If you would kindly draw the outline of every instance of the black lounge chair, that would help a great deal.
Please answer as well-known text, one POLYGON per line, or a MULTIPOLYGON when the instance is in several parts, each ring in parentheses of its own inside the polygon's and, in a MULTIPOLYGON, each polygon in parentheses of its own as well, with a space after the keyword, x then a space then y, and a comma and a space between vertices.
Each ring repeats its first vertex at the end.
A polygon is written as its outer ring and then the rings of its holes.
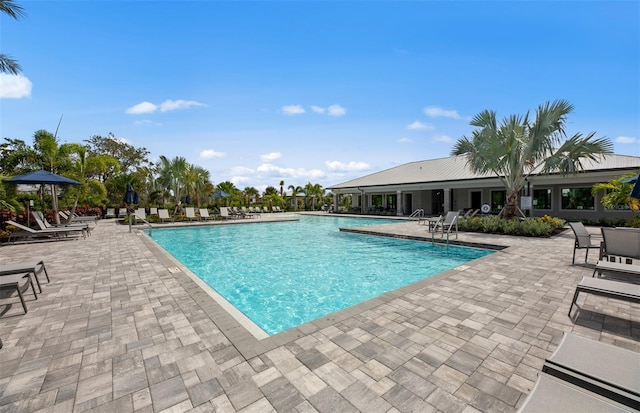
POLYGON ((560 344, 553 354, 546 360, 543 366, 543 372, 554 376, 564 381, 569 382, 584 389, 637 410, 640 409, 640 354, 623 348, 586 338, 570 333, 565 333, 560 344))
POLYGON ((599 278, 583 277, 577 286, 574 295, 569 311, 568 315, 571 316, 571 312, 574 305, 575 305, 579 295, 582 292, 605 296, 611 298, 634 302, 640 302, 640 285, 599 278))
POLYGON ((51 282, 43 260, 39 260, 35 259, 37 260, 17 262, 5 264, 0 264, 0 276, 11 275, 21 273, 33 274, 36 280, 36 282, 39 288, 39 292, 42 292, 40 281, 38 275, 44 272, 46 278, 48 283, 51 282))

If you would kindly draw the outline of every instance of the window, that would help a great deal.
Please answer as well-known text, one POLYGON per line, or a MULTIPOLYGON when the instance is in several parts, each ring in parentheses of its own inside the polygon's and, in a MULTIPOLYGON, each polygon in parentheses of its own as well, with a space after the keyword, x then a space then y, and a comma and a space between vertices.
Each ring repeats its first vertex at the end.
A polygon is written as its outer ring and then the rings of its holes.
POLYGON ((591 193, 591 188, 561 188, 562 200, 562 209, 573 210, 594 210, 594 199, 591 193))
POLYGON ((494 213, 498 213, 501 211, 505 204, 506 200, 506 192, 504 191, 492 191, 491 194, 491 211, 494 213))
POLYGON ((395 194, 391 195, 387 195, 386 197, 387 201, 386 204, 387 208, 394 209, 398 208, 397 207, 397 195, 395 194))
POLYGON ((376 206, 381 207, 383 198, 382 195, 373 195, 372 194, 371 199, 372 206, 376 206))
POLYGON ((551 205, 552 193, 551 189, 534 189, 533 194, 532 202, 533 206, 533 209, 551 209, 552 207, 551 205))

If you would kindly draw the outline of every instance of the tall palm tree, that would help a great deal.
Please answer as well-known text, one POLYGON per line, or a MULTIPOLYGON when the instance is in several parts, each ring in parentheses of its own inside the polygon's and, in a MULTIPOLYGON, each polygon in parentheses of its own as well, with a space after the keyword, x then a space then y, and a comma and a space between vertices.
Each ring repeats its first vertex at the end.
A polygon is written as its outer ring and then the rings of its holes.
POLYGON ((246 187, 243 191, 246 201, 246 206, 250 206, 250 202, 252 198, 256 199, 259 195, 260 194, 258 189, 254 187, 246 187))
POLYGON ((193 165, 190 170, 190 174, 193 178, 193 188, 195 200, 196 207, 200 208, 203 200, 209 195, 212 185, 210 181, 210 172, 207 170, 199 166, 193 165))
POLYGON ((166 189, 172 193, 174 203, 178 208, 180 210, 179 206, 182 196, 185 192, 186 175, 187 175, 190 165, 184 157, 176 157, 170 160, 164 156, 160 156, 160 163, 158 166, 158 171, 159 173, 158 180, 166 189))
POLYGON ((457 141, 451 153, 456 156, 466 155, 468 165, 473 172, 483 174, 492 173, 498 177, 506 189, 506 205, 500 213, 501 217, 510 218, 522 213, 518 205, 519 193, 529 176, 534 172, 538 174, 559 173, 563 175, 574 174, 583 169, 583 160, 596 160, 605 154, 612 153, 613 145, 608 138, 594 138, 595 131, 583 136, 580 132, 567 139, 565 125, 567 116, 575 107, 563 99, 539 105, 534 119, 530 119, 528 112, 525 116, 511 115, 497 124, 496 112, 487 110, 481 112, 473 118, 470 124, 479 129, 473 130, 470 138, 464 136, 457 141))
POLYGON ((280 188, 280 196, 283 197, 283 189, 285 184, 284 180, 280 180, 279 184, 280 188))
MULTIPOLYGON (((0 12, 4 13, 17 20, 21 17, 26 15, 22 7, 17 4, 12 0, 0 0, 0 12)), ((8 55, 0 54, 0 73, 10 73, 16 75, 20 74, 22 69, 18 62, 16 61, 8 55)))

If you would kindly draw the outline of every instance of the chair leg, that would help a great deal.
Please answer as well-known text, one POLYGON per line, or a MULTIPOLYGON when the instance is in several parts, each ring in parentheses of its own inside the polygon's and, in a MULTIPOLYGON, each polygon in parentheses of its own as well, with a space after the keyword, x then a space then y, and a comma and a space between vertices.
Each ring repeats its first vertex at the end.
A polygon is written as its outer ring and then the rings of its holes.
POLYGON ((573 255, 572 264, 575 264, 575 259, 576 249, 574 245, 573 255))
POLYGON ((25 313, 26 314, 28 310, 27 309, 26 304, 23 297, 21 290, 20 292, 20 287, 19 282, 16 282, 16 289, 18 293, 19 297, 25 313))
POLYGON ((571 316, 571 312, 574 305, 575 304, 576 304, 578 296, 580 292, 580 291, 577 287, 575 291, 571 306, 570 307, 568 314, 569 318, 571 316))

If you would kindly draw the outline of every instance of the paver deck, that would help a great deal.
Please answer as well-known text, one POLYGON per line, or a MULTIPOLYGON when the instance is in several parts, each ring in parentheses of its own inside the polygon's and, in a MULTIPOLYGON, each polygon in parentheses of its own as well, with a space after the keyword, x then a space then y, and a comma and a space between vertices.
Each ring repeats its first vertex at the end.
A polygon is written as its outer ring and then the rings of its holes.
MULTIPOLYGON (((0 337, 5 345, 0 351, 0 412, 210 412, 466 412, 515 412, 531 389, 546 357, 553 352, 565 330, 640 352, 640 305, 591 295, 581 296, 573 320, 566 315, 578 280, 593 273, 593 266, 572 265, 573 236, 570 231, 549 239, 543 239, 460 233, 459 242, 507 246, 491 255, 337 313, 271 337, 257 340, 178 264, 140 232, 106 219, 85 239, 0 246, 0 264, 36 258, 44 259, 51 279, 38 296, 24 295, 29 311, 24 315, 17 296, 0 300, 0 337)), ((425 227, 409 221, 367 228, 389 235, 428 238, 425 227)))

